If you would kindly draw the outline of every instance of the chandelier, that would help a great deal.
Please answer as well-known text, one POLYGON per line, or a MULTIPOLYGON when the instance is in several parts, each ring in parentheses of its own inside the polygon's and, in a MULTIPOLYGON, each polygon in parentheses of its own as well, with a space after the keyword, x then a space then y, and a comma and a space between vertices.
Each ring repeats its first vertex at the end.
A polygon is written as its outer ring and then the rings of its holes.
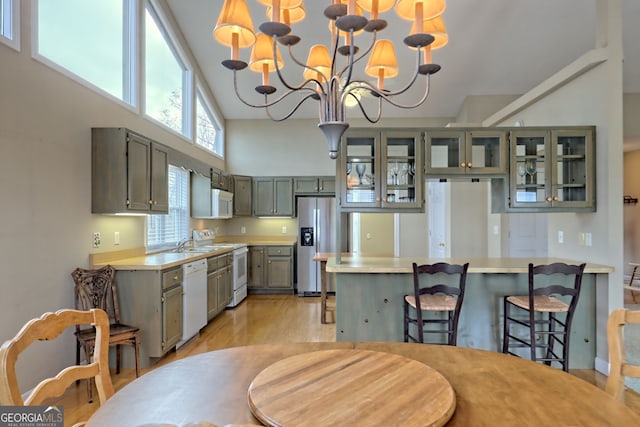
POLYGON ((399 108, 412 109, 424 103, 429 93, 429 77, 442 67, 431 62, 431 51, 446 45, 448 38, 441 16, 445 8, 445 0, 332 0, 323 13, 329 19, 330 45, 317 44, 311 47, 305 63, 294 55, 292 48, 302 40, 291 32, 291 25, 304 19, 306 14, 302 0, 256 0, 267 7, 266 12, 270 21, 263 22, 259 28, 261 32, 255 33, 246 0, 225 0, 213 33, 218 42, 231 48, 231 59, 221 62, 226 68, 233 71, 233 82, 236 95, 245 105, 256 108, 264 108, 269 118, 276 121, 283 121, 291 117, 304 102, 311 99, 319 102, 319 126, 329 142, 329 155, 333 160, 337 157, 341 137, 349 126, 346 121, 345 106, 358 105, 365 119, 374 124, 381 118, 383 100, 399 108), (384 88, 385 79, 399 75, 394 46, 390 40, 377 38, 378 33, 387 27, 387 22, 379 16, 395 7, 397 15, 413 23, 408 35, 404 39, 405 46, 416 51, 416 61, 412 76, 399 90, 388 90, 384 88), (262 75, 262 84, 254 88, 261 97, 261 103, 253 103, 244 99, 239 90, 237 72, 247 68, 262 75), (281 71, 284 66, 278 45, 287 47, 291 61, 301 67, 299 82, 293 83, 285 79, 281 71), (400 103, 395 97, 408 91, 420 76, 426 76, 425 92, 411 104, 400 103), (281 117, 274 117, 269 109, 294 95, 298 94, 290 104, 291 110, 281 117), (368 76, 376 80, 372 83, 356 75, 355 64, 368 57, 364 72, 368 76), (378 111, 373 115, 366 110, 362 100, 363 95, 373 98, 378 111), (270 84, 269 74, 275 72, 285 92, 274 96, 278 89, 270 84), (239 49, 252 47, 249 64, 239 58, 239 49), (370 34, 367 48, 361 49, 356 43, 365 32, 370 34), (364 16, 363 11, 369 12, 369 19, 364 16))

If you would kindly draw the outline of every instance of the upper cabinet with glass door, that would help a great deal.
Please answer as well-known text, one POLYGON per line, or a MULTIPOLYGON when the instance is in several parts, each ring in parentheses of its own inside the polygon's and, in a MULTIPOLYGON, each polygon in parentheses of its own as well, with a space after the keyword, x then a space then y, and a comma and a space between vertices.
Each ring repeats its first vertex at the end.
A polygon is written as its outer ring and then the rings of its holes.
POLYGON ((379 131, 372 129, 349 130, 342 139, 340 160, 337 165, 338 169, 337 174, 341 209, 361 211, 422 211, 424 207, 422 188, 422 170, 421 133, 416 130, 391 130, 379 131))
POLYGON ((426 159, 425 172, 428 177, 440 177, 464 175, 472 177, 489 175, 494 176, 504 175, 507 171, 507 143, 506 138, 507 132, 503 130, 484 130, 440 129, 438 130, 427 130, 425 138, 426 142, 426 159))
POLYGON ((511 151, 511 162, 508 209, 515 211, 529 210, 533 212, 550 210, 557 211, 595 211, 594 127, 589 127, 546 130, 513 130, 510 135, 511 151))

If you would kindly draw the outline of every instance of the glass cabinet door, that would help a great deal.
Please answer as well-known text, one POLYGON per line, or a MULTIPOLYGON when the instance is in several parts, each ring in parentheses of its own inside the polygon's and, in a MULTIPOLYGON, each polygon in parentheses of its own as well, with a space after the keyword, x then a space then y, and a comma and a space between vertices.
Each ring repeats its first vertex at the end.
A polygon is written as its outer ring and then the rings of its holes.
POLYGON ((456 130, 436 130, 426 132, 426 173, 433 176, 454 175, 501 175, 507 172, 507 151, 506 130, 476 130, 472 131, 456 130))
POLYGON ((507 158, 507 151, 506 132, 502 131, 492 131, 479 130, 466 132, 466 160, 465 165, 468 173, 477 174, 502 174, 506 172, 507 158))
POLYGON ((421 196, 422 192, 421 147, 420 131, 389 131, 382 134, 383 159, 382 163, 387 174, 381 177, 381 201, 383 207, 397 207, 401 208, 412 207, 421 207, 422 203, 421 196))
POLYGON ((353 207, 374 207, 380 205, 380 192, 378 187, 380 183, 377 175, 380 168, 379 163, 379 157, 376 151, 379 144, 379 131, 356 131, 348 134, 342 141, 342 154, 340 163, 342 168, 342 205, 353 207))
POLYGON ((547 167, 545 154, 548 150, 549 142, 549 131, 511 131, 511 145, 512 159, 510 175, 511 201, 511 207, 544 207, 548 205, 547 199, 548 195, 546 185, 549 180, 547 175, 549 172, 547 167))
POLYGON ((426 174, 466 174, 465 168, 466 164, 465 157, 465 132, 456 130, 438 130, 434 131, 427 131, 425 136, 426 142, 426 174))
POLYGON ((593 179, 588 172, 591 167, 592 157, 592 132, 584 130, 556 130, 551 132, 551 140, 552 188, 549 195, 550 201, 554 206, 575 207, 585 207, 589 201, 593 200, 593 179))

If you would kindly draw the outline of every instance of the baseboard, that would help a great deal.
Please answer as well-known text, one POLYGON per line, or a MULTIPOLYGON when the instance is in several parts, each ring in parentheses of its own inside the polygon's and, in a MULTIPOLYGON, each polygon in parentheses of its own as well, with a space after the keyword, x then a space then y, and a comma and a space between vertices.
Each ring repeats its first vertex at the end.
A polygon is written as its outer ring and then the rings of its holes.
POLYGON ((608 360, 605 360, 598 357, 596 357, 595 362, 595 370, 607 376, 608 376, 609 372, 609 368, 610 366, 608 360))

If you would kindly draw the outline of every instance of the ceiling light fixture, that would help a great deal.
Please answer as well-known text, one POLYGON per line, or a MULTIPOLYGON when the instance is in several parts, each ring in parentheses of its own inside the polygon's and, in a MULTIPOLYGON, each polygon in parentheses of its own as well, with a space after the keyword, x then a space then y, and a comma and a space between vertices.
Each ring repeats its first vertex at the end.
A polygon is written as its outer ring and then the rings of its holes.
POLYGON ((256 35, 246 0, 225 0, 213 33, 218 42, 231 48, 231 58, 221 63, 233 72, 234 87, 237 97, 249 107, 264 108, 269 118, 276 121, 287 120, 309 98, 320 102, 319 126, 329 142, 329 157, 336 159, 341 137, 350 125, 346 122, 345 105, 358 104, 364 117, 371 123, 377 123, 381 117, 383 100, 399 108, 416 108, 426 100, 429 92, 430 75, 440 70, 440 66, 431 63, 431 50, 444 46, 448 39, 441 16, 446 6, 445 0, 332 0, 323 13, 330 20, 331 46, 313 45, 304 63, 293 55, 292 49, 301 39, 291 33, 291 24, 302 21, 306 14, 302 0, 257 0, 267 7, 267 14, 270 20, 260 25, 260 32, 256 35), (377 33, 386 28, 387 22, 378 15, 394 8, 401 18, 413 21, 410 33, 404 40, 405 45, 416 51, 416 64, 412 76, 404 86, 397 90, 389 90, 384 87, 384 80, 396 76, 399 71, 393 44, 390 40, 377 39, 377 33), (262 104, 247 102, 239 93, 237 72, 246 68, 262 74, 262 83, 254 89, 265 98, 262 104), (301 67, 301 83, 293 84, 286 80, 281 72, 284 65, 277 45, 286 47, 293 62, 301 67), (408 91, 417 80, 418 75, 427 76, 424 92, 417 101, 409 104, 401 103, 393 98, 408 91), (302 94, 302 98, 297 98, 289 112, 282 117, 274 118, 268 109, 297 93, 302 94), (378 79, 374 84, 356 77, 354 65, 368 55, 368 61, 364 71, 366 75, 378 79), (377 114, 371 116, 365 109, 361 96, 366 92, 377 99, 377 114), (286 91, 274 99, 268 99, 277 89, 270 84, 269 75, 275 71, 279 81, 286 91), (354 41, 363 31, 372 34, 368 47, 361 50, 354 41), (239 48, 253 47, 249 64, 239 59, 239 48), (370 13, 370 20, 363 16, 362 10, 370 13))

